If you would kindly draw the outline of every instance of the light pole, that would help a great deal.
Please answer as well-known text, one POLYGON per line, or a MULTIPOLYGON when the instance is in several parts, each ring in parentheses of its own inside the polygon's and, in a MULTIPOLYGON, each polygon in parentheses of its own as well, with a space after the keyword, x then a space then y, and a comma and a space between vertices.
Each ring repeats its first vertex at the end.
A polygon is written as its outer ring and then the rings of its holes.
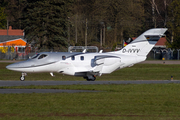
POLYGON ((87 30, 88 28, 87 23, 87 19, 86 17, 86 22, 85 35, 85 47, 87 47, 87 30))

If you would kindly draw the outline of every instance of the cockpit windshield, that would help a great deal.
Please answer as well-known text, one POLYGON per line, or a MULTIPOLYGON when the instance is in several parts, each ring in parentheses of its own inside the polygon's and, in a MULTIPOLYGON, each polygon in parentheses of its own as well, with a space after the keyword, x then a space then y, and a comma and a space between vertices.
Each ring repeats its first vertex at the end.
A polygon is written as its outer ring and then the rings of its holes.
POLYGON ((37 58, 40 54, 35 54, 35 55, 30 58, 33 59, 37 58))
POLYGON ((41 59, 46 57, 48 55, 44 54, 41 54, 38 59, 41 59))
POLYGON ((44 54, 35 54, 34 57, 33 55, 31 59, 35 59, 36 58, 41 59, 46 57, 48 55, 44 54))

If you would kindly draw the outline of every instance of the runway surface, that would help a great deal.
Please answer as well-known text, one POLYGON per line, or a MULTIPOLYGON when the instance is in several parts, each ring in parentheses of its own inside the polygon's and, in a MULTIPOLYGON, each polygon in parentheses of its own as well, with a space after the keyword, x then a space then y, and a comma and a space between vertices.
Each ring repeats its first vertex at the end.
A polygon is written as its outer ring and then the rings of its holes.
MULTIPOLYGON (((0 81, 0 87, 7 86, 19 86, 40 85, 87 85, 104 84, 162 84, 175 83, 179 84, 180 82, 179 80, 171 80, 173 81, 167 80, 136 80, 132 81, 0 81)), ((97 92, 99 91, 83 90, 68 90, 50 89, 0 89, 0 94, 6 93, 65 93, 63 92, 69 93, 86 92, 97 92)))
POLYGON ((0 81, 0 87, 3 86, 21 86, 38 85, 87 85, 104 84, 159 84, 176 83, 180 83, 180 80, 171 80, 173 81, 167 80, 140 80, 124 81, 2 81, 4 80, 0 81))

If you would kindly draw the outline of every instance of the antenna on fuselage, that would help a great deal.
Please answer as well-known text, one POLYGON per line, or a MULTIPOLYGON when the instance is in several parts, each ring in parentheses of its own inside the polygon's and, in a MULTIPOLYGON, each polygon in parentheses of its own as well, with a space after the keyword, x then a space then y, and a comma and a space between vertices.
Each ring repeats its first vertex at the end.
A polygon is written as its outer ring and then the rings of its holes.
POLYGON ((53 78, 55 76, 52 71, 51 73, 50 71, 50 74, 53 78))
POLYGON ((86 53, 87 50, 85 48, 82 53, 86 53))
POLYGON ((103 51, 104 50, 100 50, 99 53, 102 53, 103 51))

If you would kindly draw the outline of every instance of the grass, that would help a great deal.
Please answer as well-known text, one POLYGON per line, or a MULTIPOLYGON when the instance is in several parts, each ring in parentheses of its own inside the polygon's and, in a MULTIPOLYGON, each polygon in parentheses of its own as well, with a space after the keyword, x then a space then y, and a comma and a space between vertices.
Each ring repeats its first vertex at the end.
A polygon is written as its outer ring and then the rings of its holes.
MULTIPOLYGON (((174 78, 174 80, 180 80, 180 75, 179 73, 180 69, 180 65, 176 65, 158 64, 137 64, 129 68, 125 68, 106 75, 102 75, 101 77, 97 77, 97 80, 170 80, 171 76, 175 77, 174 78)), ((28 76, 26 76, 26 80, 58 80, 62 81, 67 80, 71 80, 75 81, 82 80, 86 80, 81 77, 77 77, 59 74, 60 73, 55 73, 55 77, 51 77, 49 73, 28 73, 28 76)), ((5 66, 11 63, 0 63, 0 80, 19 80, 21 73, 19 72, 11 71, 6 69, 5 66)))
MULTIPOLYGON (((0 94, 0 107, 1 105, 0 114, 0 119, 18 120, 23 119, 43 119, 47 120, 52 119, 65 119, 72 120, 76 119, 81 120, 89 120, 93 119, 97 120, 126 119, 134 119, 132 120, 141 119, 146 119, 150 120, 157 119, 169 119, 167 120, 176 119, 180 119, 180 95, 179 97, 180 85, 178 84, 152 84, 134 85, 130 84, 128 85, 81 85, 47 86, 36 86, 36 88, 42 88, 65 89, 75 89, 98 90, 102 92, 94 93, 54 93, 38 94, 40 93, 24 94, 0 94)), ((35 86, 29 86, 29 88, 33 88, 35 86)))
MULTIPOLYGON (((22 86, 4 87, 0 87, 0 89, 34 89, 54 89, 87 90, 95 90, 100 92, 90 93, 42 93, 20 94, 0 94, 0 119, 7 120, 42 120, 75 120, 73 119, 82 120, 115 120, 119 119, 128 120, 137 120, 141 119, 152 120, 156 119, 165 120, 175 120, 180 119, 180 98, 179 94, 180 88, 180 84, 128 84, 124 85, 70 85, 48 86, 22 86)), ((176 80, 180 80, 180 65, 152 64, 137 64, 135 66, 116 71, 111 74, 102 76, 97 78, 97 80, 169 80, 172 75, 176 80)), ((58 74, 55 73, 56 77, 52 77, 47 73, 30 73, 26 78, 26 80, 85 80, 82 78, 58 74)), ((0 80, 19 80, 21 73, 12 71, 5 69, 6 64, 7 65, 11 63, 0 63, 0 80)))

